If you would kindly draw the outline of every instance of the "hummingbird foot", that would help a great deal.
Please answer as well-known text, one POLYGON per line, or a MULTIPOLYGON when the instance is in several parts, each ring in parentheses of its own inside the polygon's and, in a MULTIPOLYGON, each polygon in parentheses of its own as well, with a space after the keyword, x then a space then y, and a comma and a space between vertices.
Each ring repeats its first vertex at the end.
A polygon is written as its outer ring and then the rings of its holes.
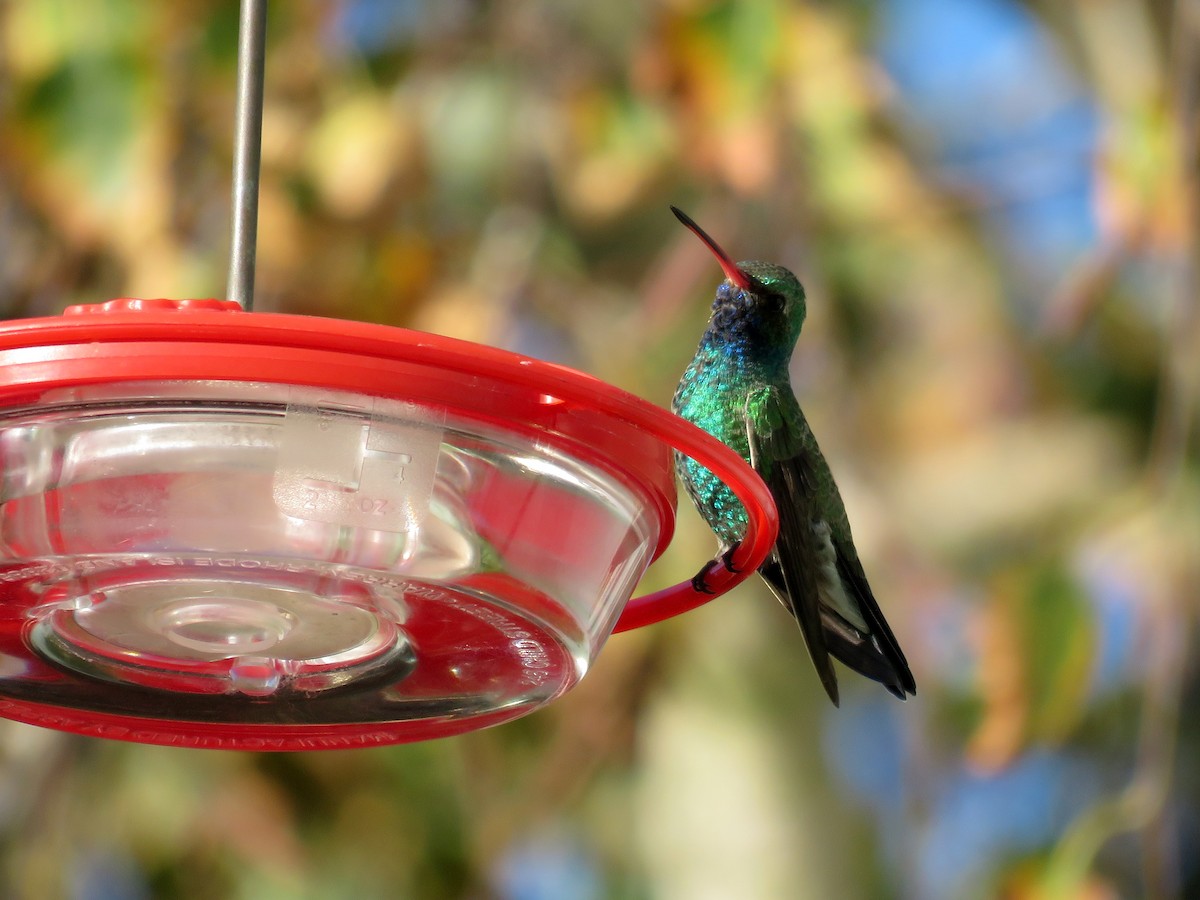
POLYGON ((708 580, 713 571, 716 566, 721 565, 714 560, 705 565, 691 580, 692 589, 699 594, 715 595, 715 591, 708 586, 708 580))
POLYGON ((693 590, 702 594, 712 595, 716 593, 709 585, 709 581, 718 568, 723 568, 732 574, 740 574, 741 570, 732 564, 732 558, 741 543, 736 543, 725 551, 719 558, 710 561, 692 578, 691 583, 693 590))

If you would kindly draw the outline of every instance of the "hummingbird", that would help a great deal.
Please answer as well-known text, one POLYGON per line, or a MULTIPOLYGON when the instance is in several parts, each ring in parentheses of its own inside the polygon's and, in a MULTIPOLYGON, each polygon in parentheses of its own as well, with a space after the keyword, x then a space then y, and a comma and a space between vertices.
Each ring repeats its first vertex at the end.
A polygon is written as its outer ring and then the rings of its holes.
MULTIPOLYGON (((726 278, 717 288, 707 327, 673 397, 672 411, 729 445, 757 471, 771 492, 779 512, 780 526, 776 544, 758 572, 775 595, 797 620, 822 685, 836 707, 839 701, 838 682, 831 658, 880 683, 901 700, 916 692, 915 682, 902 651, 875 600, 854 545, 847 513, 833 476, 790 385, 789 362, 806 316, 806 293, 796 276, 785 267, 760 261, 736 262, 686 214, 672 206, 672 213, 713 252, 726 278)), ((722 545, 722 564, 729 568, 732 553, 746 532, 747 510, 724 483, 693 460, 676 451, 675 469, 689 496, 722 545)), ((715 561, 696 574, 692 585, 697 591, 711 593, 706 583, 715 561)))

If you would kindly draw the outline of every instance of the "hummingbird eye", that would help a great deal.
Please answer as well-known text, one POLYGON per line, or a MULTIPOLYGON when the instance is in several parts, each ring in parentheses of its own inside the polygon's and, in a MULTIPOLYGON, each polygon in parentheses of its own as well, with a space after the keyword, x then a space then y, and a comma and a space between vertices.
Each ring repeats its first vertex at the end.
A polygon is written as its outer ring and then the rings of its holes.
POLYGON ((766 306, 776 310, 782 311, 786 305, 786 299, 783 293, 764 287, 759 295, 766 306))

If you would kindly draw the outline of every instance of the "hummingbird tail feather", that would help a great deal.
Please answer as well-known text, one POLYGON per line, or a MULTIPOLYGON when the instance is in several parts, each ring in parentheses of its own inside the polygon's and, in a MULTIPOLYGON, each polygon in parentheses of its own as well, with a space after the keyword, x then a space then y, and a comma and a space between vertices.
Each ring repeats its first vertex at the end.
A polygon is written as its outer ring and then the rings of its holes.
POLYGON ((873 635, 865 634, 839 616, 823 611, 824 638, 831 654, 845 665, 860 674, 882 684, 890 693, 902 700, 915 693, 915 686, 906 666, 899 666, 889 653, 873 635))
POLYGON ((859 632, 860 640, 851 642, 845 649, 845 655, 831 647, 831 651, 847 665, 880 682, 903 700, 907 694, 916 694, 916 684, 903 652, 875 599, 858 558, 840 542, 835 542, 838 574, 856 601, 860 612, 869 628, 867 635, 850 625, 850 632, 859 632), (869 666, 879 673, 874 675, 859 666, 869 666))
MULTIPOLYGON (((854 671, 881 684, 892 694, 902 700, 916 693, 916 685, 903 654, 872 596, 869 603, 859 602, 860 611, 870 628, 870 632, 865 632, 848 621, 829 606, 821 605, 820 612, 822 629, 821 638, 829 654, 854 671)), ((782 570, 776 560, 770 560, 759 569, 760 574, 789 610, 792 606, 786 597, 782 570)))

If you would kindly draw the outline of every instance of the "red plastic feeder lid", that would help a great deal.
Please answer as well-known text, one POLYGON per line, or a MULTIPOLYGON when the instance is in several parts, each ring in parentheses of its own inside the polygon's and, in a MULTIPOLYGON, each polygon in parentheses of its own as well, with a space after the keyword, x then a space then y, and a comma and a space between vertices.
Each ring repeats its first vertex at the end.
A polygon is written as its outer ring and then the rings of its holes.
POLYGON ((149 742, 251 749, 304 749, 393 743, 458 733, 521 716, 574 686, 611 633, 661 620, 708 601, 687 583, 631 600, 635 584, 672 537, 675 495, 672 448, 702 463, 725 481, 748 509, 749 528, 732 561, 739 575, 720 569, 710 582, 717 595, 739 583, 763 561, 775 541, 776 512, 765 486, 734 451, 667 411, 571 369, 474 344, 390 327, 307 317, 244 312, 228 301, 121 300, 72 308, 62 317, 0 324, 0 445, 4 482, 0 508, 0 715, 77 732, 149 742))

